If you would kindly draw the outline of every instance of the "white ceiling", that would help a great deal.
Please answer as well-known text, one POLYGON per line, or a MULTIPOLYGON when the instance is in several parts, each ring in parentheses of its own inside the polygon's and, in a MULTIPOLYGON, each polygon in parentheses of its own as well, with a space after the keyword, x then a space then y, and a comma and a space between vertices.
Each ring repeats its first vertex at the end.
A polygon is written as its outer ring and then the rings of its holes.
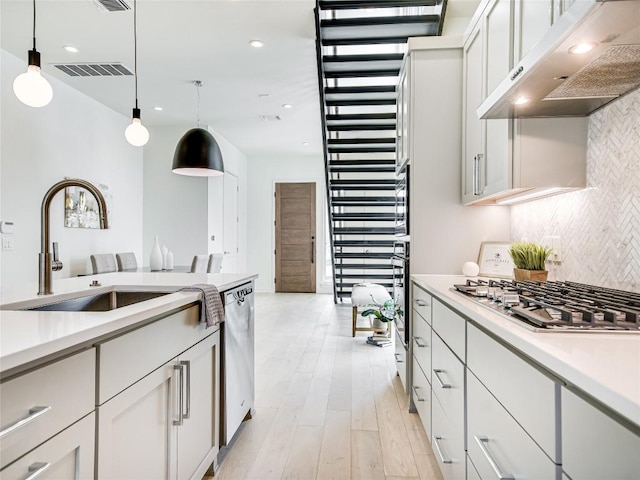
MULTIPOLYGON (((322 144, 315 46, 314 0, 137 0, 138 63, 138 91, 143 123, 148 126, 173 125, 195 126, 197 115, 197 90, 191 81, 200 79, 204 84, 200 91, 200 124, 211 126, 249 156, 322 155, 322 144), (248 45, 251 39, 260 39, 266 44, 258 50, 248 45), (264 121, 260 116, 281 116, 281 121, 264 121), (163 106, 163 112, 154 111, 153 106, 163 106), (285 103, 294 106, 290 110, 282 107, 285 103)), ((134 104, 134 77, 70 77, 50 65, 54 63, 119 62, 134 70, 133 11, 111 13, 100 10, 89 0, 38 0, 36 36, 44 74, 59 79, 129 118, 134 104), (62 49, 66 44, 79 48, 79 53, 72 54, 62 49)), ((32 0, 0 0, 1 48, 27 61, 27 50, 32 48, 32 0)), ((123 131, 129 122, 123 119, 123 131)), ((134 0, 126 0, 132 7, 134 0)))

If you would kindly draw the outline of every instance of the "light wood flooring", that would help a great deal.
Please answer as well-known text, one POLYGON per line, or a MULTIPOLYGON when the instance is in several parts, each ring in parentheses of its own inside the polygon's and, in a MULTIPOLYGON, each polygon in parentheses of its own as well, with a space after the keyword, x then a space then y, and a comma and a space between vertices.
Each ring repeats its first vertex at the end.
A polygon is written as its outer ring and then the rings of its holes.
POLYGON ((349 303, 335 305, 331 294, 256 294, 256 409, 254 418, 243 424, 214 478, 222 480, 311 479, 403 479, 442 480, 441 475, 423 427, 418 416, 408 412, 408 401, 396 372, 392 347, 381 348, 364 343, 369 332, 357 332, 355 338, 351 336, 351 307, 349 303))

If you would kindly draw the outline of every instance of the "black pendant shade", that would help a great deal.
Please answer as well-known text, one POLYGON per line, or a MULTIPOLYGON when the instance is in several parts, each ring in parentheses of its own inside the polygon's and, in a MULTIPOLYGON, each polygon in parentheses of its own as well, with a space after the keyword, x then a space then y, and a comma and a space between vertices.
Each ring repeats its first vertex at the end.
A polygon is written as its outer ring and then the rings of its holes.
POLYGON ((201 128, 193 128, 185 133, 179 141, 174 154, 172 171, 178 174, 192 176, 218 176, 224 174, 224 165, 222 155, 219 147, 215 139, 208 131, 201 128))

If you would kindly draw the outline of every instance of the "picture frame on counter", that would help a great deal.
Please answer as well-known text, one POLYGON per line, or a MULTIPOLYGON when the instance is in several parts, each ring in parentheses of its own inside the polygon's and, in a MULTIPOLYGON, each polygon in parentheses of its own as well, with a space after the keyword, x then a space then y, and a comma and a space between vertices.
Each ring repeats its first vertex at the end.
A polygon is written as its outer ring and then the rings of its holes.
POLYGON ((481 243, 478 260, 479 271, 478 275, 481 276, 503 278, 512 278, 514 265, 511 257, 509 253, 511 242, 490 241, 486 241, 481 243))

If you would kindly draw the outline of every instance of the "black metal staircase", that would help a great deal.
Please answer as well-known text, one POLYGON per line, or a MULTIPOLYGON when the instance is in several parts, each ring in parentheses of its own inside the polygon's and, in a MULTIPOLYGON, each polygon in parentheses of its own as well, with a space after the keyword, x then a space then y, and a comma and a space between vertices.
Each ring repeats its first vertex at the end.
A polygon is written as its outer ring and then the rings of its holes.
POLYGON ((391 291, 393 278, 390 260, 393 253, 395 226, 395 210, 396 86, 408 37, 440 35, 447 0, 318 0, 316 6, 317 52, 325 158, 325 164, 335 302, 350 296, 353 285, 364 282, 379 283, 391 291))

